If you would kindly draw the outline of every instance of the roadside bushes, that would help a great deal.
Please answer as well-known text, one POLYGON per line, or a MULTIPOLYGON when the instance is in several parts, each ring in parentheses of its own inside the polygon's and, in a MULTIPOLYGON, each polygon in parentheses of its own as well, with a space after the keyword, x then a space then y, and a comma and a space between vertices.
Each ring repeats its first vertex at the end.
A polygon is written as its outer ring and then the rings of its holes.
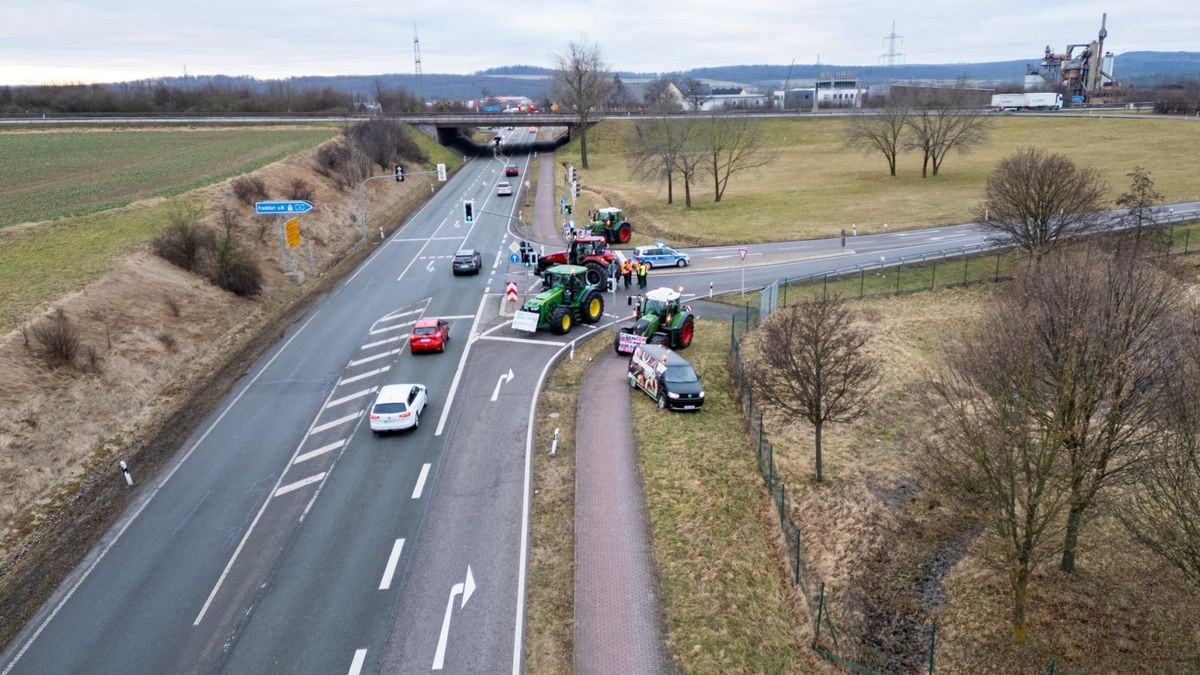
POLYGON ((428 162, 428 157, 411 137, 403 124, 378 117, 343 128, 343 137, 340 141, 323 146, 318 150, 316 158, 318 172, 334 181, 341 190, 352 188, 371 175, 373 164, 387 170, 395 162, 405 161, 421 164, 428 162))
POLYGON ((235 196, 239 201, 248 206, 252 206, 256 201, 264 201, 268 199, 265 183, 262 179, 256 176, 240 176, 232 181, 231 185, 235 196))
POLYGON ((33 340, 32 349, 49 367, 72 365, 80 348, 79 329, 71 322, 64 309, 59 306, 51 316, 33 324, 30 330, 33 340))
POLYGON ((220 230, 216 231, 204 223, 201 211, 194 205, 174 208, 170 213, 168 224, 150 243, 155 254, 180 268, 205 277, 223 289, 244 297, 255 296, 262 288, 262 273, 253 255, 239 243, 236 236, 240 226, 236 213, 228 208, 222 209, 219 218, 220 230))

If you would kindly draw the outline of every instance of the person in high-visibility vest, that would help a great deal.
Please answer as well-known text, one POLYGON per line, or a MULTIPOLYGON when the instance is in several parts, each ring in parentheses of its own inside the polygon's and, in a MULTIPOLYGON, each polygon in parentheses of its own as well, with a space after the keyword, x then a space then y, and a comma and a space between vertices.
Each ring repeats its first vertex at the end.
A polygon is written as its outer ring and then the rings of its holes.
POLYGON ((629 260, 625 260, 621 262, 621 273, 623 277, 625 290, 630 288, 633 271, 633 263, 629 260))
POLYGON ((647 277, 649 269, 648 263, 644 261, 640 261, 637 267, 638 285, 639 288, 646 288, 647 284, 647 277))

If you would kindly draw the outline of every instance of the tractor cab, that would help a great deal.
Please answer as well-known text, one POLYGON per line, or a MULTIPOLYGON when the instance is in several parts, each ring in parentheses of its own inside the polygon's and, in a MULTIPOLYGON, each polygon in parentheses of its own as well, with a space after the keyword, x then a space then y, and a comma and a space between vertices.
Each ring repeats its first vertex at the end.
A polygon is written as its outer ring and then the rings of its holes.
POLYGON ((572 264, 578 264, 577 261, 581 261, 593 256, 601 255, 608 249, 605 241, 602 237, 592 236, 581 236, 575 238, 571 244, 573 253, 572 258, 572 264))
POLYGON ((679 292, 673 289, 663 287, 649 291, 644 296, 638 307, 638 315, 651 314, 663 317, 669 317, 678 312, 680 308, 679 303, 681 296, 679 292))
POLYGON ((586 278, 587 269, 581 266, 573 265, 557 265, 547 269, 542 276, 543 289, 559 288, 563 290, 564 300, 568 303, 586 287, 586 278))
POLYGON ((606 228, 619 223, 623 222, 622 212, 619 208, 611 207, 607 207, 596 210, 593 222, 599 223, 606 228))

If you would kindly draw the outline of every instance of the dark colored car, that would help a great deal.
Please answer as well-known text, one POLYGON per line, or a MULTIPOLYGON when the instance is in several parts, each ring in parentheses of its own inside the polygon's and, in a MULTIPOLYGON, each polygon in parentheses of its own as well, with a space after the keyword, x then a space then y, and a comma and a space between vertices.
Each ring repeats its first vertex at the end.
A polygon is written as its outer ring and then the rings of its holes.
POLYGON ((454 275, 470 274, 478 274, 482 267, 480 251, 474 249, 463 249, 456 252, 452 262, 452 270, 454 275))
POLYGON ((517 165, 513 164, 510 164, 505 167, 505 176, 519 176, 519 169, 517 165))
POLYGON ((641 390, 654 399, 660 409, 681 410, 700 410, 704 403, 705 394, 700 378, 688 361, 664 346, 648 344, 642 344, 637 347, 631 356, 627 376, 630 386, 641 390))

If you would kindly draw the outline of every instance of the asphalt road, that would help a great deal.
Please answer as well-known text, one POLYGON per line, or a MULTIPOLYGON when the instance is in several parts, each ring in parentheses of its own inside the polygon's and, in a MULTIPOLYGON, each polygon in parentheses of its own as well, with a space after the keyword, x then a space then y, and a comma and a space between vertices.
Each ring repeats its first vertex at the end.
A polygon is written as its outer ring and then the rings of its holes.
MULTIPOLYGON (((531 158, 516 153, 536 136, 522 126, 504 133, 522 174, 514 180, 501 175, 505 158, 475 158, 347 279, 295 323, 192 435, 166 473, 141 489, 138 500, 0 657, 3 673, 296 672, 305 673, 521 671, 533 407, 536 393, 552 359, 570 348, 564 337, 514 332, 497 312, 506 278, 528 290, 534 278, 507 258, 514 237, 508 219, 524 198, 495 196, 495 182, 508 179, 522 189, 531 158), (417 431, 379 437, 370 433, 365 414, 379 385, 414 381, 428 385, 431 400, 417 431), (449 317, 453 329, 446 354, 413 356, 407 352, 407 331, 419 316, 449 317), (454 251, 466 245, 482 250, 485 270, 476 277, 452 277, 449 267, 454 251), (463 222, 462 199, 476 200, 476 222, 463 222)), ((652 271, 650 285, 682 285, 690 296, 758 287, 775 279, 936 254, 947 249, 987 244, 979 227, 970 224, 929 230, 873 234, 834 240, 747 246, 745 269, 736 246, 695 249, 692 268, 652 271)), ((627 313, 622 292, 606 295, 608 324, 627 313)), ((1198 202, 1174 207, 1176 213, 1200 213, 1198 202)), ((575 330, 572 340, 600 328, 575 330)))

